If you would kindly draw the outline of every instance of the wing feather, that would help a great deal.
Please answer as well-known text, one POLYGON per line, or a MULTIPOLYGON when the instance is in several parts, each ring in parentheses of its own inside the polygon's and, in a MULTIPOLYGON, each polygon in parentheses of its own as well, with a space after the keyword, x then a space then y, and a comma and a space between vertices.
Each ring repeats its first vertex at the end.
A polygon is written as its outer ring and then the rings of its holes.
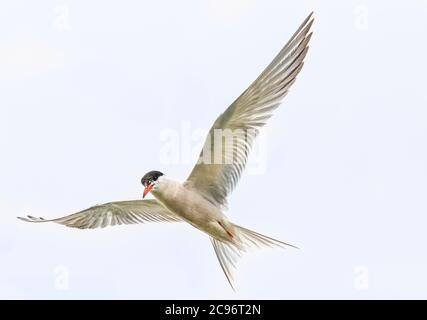
POLYGON ((196 189, 207 199, 213 203, 223 207, 227 206, 227 196, 235 187, 246 165, 250 150, 260 128, 264 126, 274 111, 279 105, 288 92, 302 68, 308 51, 308 45, 312 34, 310 30, 314 20, 311 13, 304 21, 288 42, 255 81, 216 119, 206 139, 198 160, 186 182, 186 186, 196 189), (226 133, 220 140, 215 137, 216 132, 231 132, 231 138, 227 140, 226 133), (217 158, 218 149, 221 154, 217 158))
POLYGON ((113 202, 94 206, 74 214, 54 219, 49 220, 42 218, 38 218, 31 216, 17 218, 29 222, 53 222, 70 227, 84 229, 104 228, 110 226, 125 224, 132 224, 148 222, 176 222, 181 220, 178 216, 168 210, 156 200, 140 200, 113 202))

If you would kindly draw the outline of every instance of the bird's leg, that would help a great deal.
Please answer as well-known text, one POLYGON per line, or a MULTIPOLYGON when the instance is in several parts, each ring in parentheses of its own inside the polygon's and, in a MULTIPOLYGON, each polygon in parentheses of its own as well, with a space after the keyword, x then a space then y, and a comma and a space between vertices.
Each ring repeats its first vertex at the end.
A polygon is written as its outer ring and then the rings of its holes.
POLYGON ((218 224, 224 229, 231 239, 235 238, 234 237, 232 233, 228 230, 227 230, 221 221, 218 221, 218 224))

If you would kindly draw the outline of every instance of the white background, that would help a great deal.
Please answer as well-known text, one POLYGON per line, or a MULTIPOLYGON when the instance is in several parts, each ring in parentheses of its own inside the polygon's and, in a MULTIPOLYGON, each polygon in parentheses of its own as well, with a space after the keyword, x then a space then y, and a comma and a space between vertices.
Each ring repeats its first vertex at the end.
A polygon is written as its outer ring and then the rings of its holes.
POLYGON ((115 1, 46 1, 10 1, 0 3, 0 265, 0 298, 335 298, 427 298, 427 217, 427 124, 426 61, 427 0, 394 1, 262 1, 258 0, 218 1, 115 1), (306 63, 295 85, 265 129, 268 134, 267 159, 261 172, 246 172, 230 200, 229 218, 237 223, 300 246, 301 250, 260 250, 243 258, 236 275, 238 291, 234 294, 221 271, 207 236, 185 224, 147 224, 81 231, 54 224, 33 225, 15 219, 19 215, 56 217, 112 200, 141 199, 140 176, 156 168, 172 178, 185 179, 195 159, 166 164, 160 157, 163 144, 160 138, 166 129, 180 133, 184 122, 194 130, 208 129, 214 120, 263 70, 311 10, 315 10, 314 34, 306 63))

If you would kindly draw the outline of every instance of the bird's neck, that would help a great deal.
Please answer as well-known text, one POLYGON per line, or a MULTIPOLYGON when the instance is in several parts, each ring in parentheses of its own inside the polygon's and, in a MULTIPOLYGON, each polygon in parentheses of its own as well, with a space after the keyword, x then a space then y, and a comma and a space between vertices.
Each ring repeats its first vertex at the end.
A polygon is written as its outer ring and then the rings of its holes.
POLYGON ((155 198, 162 202, 175 196, 179 192, 180 188, 183 185, 179 182, 162 176, 158 178, 158 182, 151 192, 155 198))

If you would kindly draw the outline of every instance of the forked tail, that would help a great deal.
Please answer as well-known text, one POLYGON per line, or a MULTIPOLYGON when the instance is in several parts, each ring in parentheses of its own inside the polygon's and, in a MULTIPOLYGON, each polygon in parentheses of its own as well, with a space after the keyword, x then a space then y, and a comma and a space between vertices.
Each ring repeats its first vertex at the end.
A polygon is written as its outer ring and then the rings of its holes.
POLYGON ((295 248, 298 248, 292 245, 275 239, 237 225, 233 224, 239 239, 237 244, 230 242, 226 242, 210 237, 212 244, 221 267, 231 287, 235 290, 233 279, 233 272, 236 267, 237 260, 242 256, 242 254, 252 248, 271 247, 279 247, 283 248, 287 246, 295 248))

